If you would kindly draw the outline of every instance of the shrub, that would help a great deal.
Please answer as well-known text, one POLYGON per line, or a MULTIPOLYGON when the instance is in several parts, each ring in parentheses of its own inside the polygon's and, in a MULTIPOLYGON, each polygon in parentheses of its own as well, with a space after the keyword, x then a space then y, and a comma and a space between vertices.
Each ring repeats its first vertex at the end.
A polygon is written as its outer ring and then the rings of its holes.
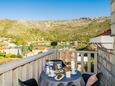
POLYGON ((10 54, 6 54, 6 58, 22 58, 22 55, 10 54))
POLYGON ((51 44, 51 45, 54 49, 57 45, 57 41, 52 41, 51 44))
POLYGON ((12 58, 17 58, 17 55, 13 54, 9 57, 12 58))
POLYGON ((8 53, 8 55, 7 53, 5 57, 7 58, 11 58, 11 55, 13 54, 8 53))
POLYGON ((22 58, 22 55, 17 55, 17 58, 22 58))
POLYGON ((5 57, 5 52, 0 52, 0 56, 5 57))
POLYGON ((5 58, 1 56, 0 55, 0 60, 5 58))

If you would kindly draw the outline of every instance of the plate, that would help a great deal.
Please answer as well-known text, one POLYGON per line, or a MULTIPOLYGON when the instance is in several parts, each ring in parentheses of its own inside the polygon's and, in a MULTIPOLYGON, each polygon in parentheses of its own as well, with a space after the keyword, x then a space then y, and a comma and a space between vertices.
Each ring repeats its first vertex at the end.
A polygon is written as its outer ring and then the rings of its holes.
POLYGON ((58 74, 55 78, 54 76, 54 79, 59 81, 59 80, 63 79, 64 75, 65 74, 61 74, 62 76, 62 77, 58 79, 58 75, 59 76, 58 74))

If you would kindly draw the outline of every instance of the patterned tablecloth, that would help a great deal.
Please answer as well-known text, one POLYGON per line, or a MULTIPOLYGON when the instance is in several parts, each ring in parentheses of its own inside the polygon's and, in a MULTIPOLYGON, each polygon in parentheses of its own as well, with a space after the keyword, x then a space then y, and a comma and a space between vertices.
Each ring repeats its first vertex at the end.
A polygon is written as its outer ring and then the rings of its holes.
POLYGON ((39 80, 39 86, 84 86, 85 84, 85 83, 82 77, 80 72, 78 71, 77 70, 77 74, 71 76, 73 77, 69 78, 66 78, 64 75, 64 78, 62 80, 58 81, 53 78, 49 77, 44 73, 46 72, 42 72, 39 80))

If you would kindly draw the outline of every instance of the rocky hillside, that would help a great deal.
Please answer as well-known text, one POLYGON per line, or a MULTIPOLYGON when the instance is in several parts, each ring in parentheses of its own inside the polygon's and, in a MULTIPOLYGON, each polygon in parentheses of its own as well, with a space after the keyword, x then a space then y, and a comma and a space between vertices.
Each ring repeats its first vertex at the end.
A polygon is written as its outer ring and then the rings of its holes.
POLYGON ((0 36, 3 37, 10 39, 10 41, 14 42, 15 43, 20 45, 21 44, 27 44, 28 42, 37 41, 45 40, 46 41, 50 41, 54 40, 61 41, 79 41, 88 42, 89 38, 96 36, 96 34, 98 31, 102 31, 110 28, 110 21, 109 17, 97 17, 95 18, 84 18, 68 20, 55 20, 41 21, 23 20, 10 20, 8 19, 0 20, 0 36))

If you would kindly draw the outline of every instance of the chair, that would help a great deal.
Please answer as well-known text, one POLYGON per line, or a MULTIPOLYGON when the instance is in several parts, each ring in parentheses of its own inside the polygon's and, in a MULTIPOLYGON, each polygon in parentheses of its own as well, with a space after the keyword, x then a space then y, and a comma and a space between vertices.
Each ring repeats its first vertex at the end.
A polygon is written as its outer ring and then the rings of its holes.
POLYGON ((76 86, 73 82, 69 82, 67 86, 76 86))
POLYGON ((38 85, 35 79, 30 79, 26 81, 21 81, 19 78, 18 80, 20 85, 23 86, 38 86, 38 85))
POLYGON ((100 86, 100 80, 102 79, 103 75, 102 73, 97 73, 96 76, 98 78, 98 82, 97 80, 93 85, 94 86, 100 86))
POLYGON ((62 83, 60 83, 56 86, 66 86, 62 83))
MULTIPOLYGON (((101 72, 99 73, 97 73, 96 76, 98 80, 91 86, 100 86, 100 81, 103 75, 101 72)), ((85 86, 86 85, 89 78, 89 77, 93 75, 94 74, 82 74, 82 76, 85 82, 85 86)))

